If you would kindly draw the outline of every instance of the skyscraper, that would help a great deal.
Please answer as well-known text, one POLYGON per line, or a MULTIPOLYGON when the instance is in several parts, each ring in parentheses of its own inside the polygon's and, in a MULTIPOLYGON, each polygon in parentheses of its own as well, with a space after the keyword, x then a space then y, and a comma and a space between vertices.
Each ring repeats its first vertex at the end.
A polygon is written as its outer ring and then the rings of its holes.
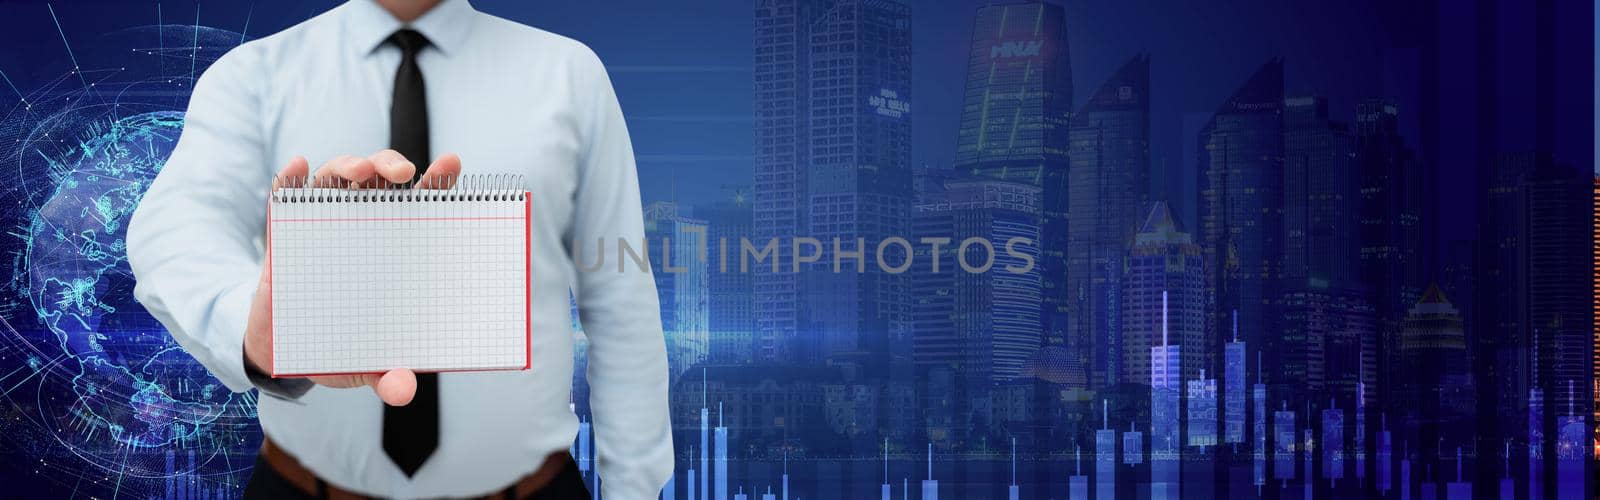
MULTIPOLYGON (((1498 428, 1527 428, 1544 436, 1556 436, 1555 416, 1569 408, 1592 413, 1591 391, 1566 391, 1568 381, 1593 379, 1591 265, 1571 257, 1591 248, 1588 210, 1592 210, 1589 177, 1557 163, 1548 153, 1514 153, 1497 156, 1491 163, 1482 190, 1482 222, 1479 229, 1478 304, 1474 317, 1478 382, 1494 386, 1481 392, 1493 399, 1498 428), (1544 409, 1535 412, 1525 395, 1540 394, 1544 409)), ((1555 440, 1542 439, 1542 456, 1556 456, 1555 440)))
POLYGON ((1326 99, 1318 96, 1285 98, 1283 115, 1284 157, 1283 260, 1282 276, 1287 289, 1342 287, 1350 286, 1356 277, 1355 265, 1358 260, 1358 218, 1353 216, 1359 204, 1358 176, 1353 161, 1353 140, 1345 124, 1331 120, 1326 99))
POLYGON ((1358 103, 1355 118, 1354 148, 1359 195, 1356 212, 1358 223, 1358 278, 1370 295, 1375 311, 1380 350, 1385 359, 1379 359, 1381 383, 1376 386, 1379 394, 1387 394, 1393 384, 1388 383, 1398 365, 1400 322, 1421 294, 1423 223, 1421 219, 1424 204, 1423 167, 1400 135, 1400 109, 1391 101, 1380 99, 1369 99, 1358 103))
POLYGON ((1552 161, 1544 161, 1537 164, 1524 181, 1524 201, 1527 218, 1522 224, 1527 260, 1524 266, 1527 298, 1527 323, 1533 334, 1542 364, 1548 371, 1540 382, 1544 389, 1548 407, 1566 412, 1575 408, 1589 414, 1592 403, 1588 391, 1568 391, 1568 384, 1592 380, 1592 319, 1593 297, 1590 293, 1591 266, 1577 257, 1591 248, 1589 221, 1589 177, 1552 161))
MULTIPOLYGON (((1406 401, 1400 412, 1404 415, 1408 442, 1429 443, 1431 448, 1438 448, 1453 443, 1469 443, 1471 428, 1461 426, 1463 419, 1472 415, 1474 390, 1462 317, 1436 285, 1428 289, 1402 322, 1401 357, 1404 376, 1397 391, 1400 401, 1406 401)), ((1444 460, 1435 453, 1423 453, 1423 463, 1439 470, 1444 460)))
POLYGON ((1122 280, 1122 343, 1121 378, 1130 382, 1143 383, 1151 380, 1152 360, 1149 356, 1152 348, 1160 345, 1163 328, 1163 297, 1167 297, 1166 327, 1172 343, 1183 346, 1181 374, 1184 379, 1195 379, 1205 364, 1206 277, 1202 251, 1189 234, 1179 230, 1167 204, 1156 201, 1134 239, 1128 259, 1126 276, 1122 280))
MULTIPOLYGON (((754 277, 757 354, 761 359, 819 363, 829 352, 883 353, 897 329, 903 335, 906 316, 903 279, 876 273, 826 273, 814 266, 794 273, 794 237, 809 236, 828 243, 839 237, 845 252, 860 251, 858 237, 874 245, 887 235, 904 233, 910 218, 910 12, 907 6, 888 0, 761 0, 755 4, 755 172, 753 230, 758 246, 777 241, 778 269, 762 265, 754 277)), ((822 244, 820 264, 832 266, 833 246, 822 244)))
MULTIPOLYGON (((1199 206, 1207 268, 1207 296, 1213 300, 1208 314, 1208 352, 1220 352, 1230 320, 1231 311, 1238 310, 1241 339, 1273 353, 1286 350, 1278 336, 1265 334, 1276 330, 1276 316, 1269 306, 1277 295, 1282 256, 1283 176, 1283 62, 1276 58, 1262 65, 1215 113, 1199 135, 1199 154, 1201 202, 1199 206)), ((1268 371, 1276 374, 1275 359, 1268 359, 1268 371)), ((1275 378, 1276 383, 1289 384, 1287 378, 1275 378)))
MULTIPOLYGON (((1542 424, 1528 420, 1534 412, 1526 398, 1538 388, 1532 363, 1534 355, 1525 317, 1526 299, 1522 268, 1524 260, 1523 224, 1526 220, 1522 180, 1539 159, 1533 154, 1509 154, 1493 158, 1479 188, 1479 211, 1476 248, 1472 255, 1475 283, 1472 303, 1478 307, 1468 312, 1472 331, 1474 372, 1479 382, 1477 421, 1479 432, 1496 442, 1514 439, 1525 442, 1527 435, 1523 430, 1543 429, 1542 424)), ((1519 459, 1518 464, 1536 465, 1519 459)))
POLYGON ((644 217, 649 260, 656 284, 663 328, 667 339, 670 374, 674 377, 707 358, 709 319, 709 287, 707 267, 699 260, 706 231, 706 222, 681 215, 677 204, 672 202, 655 202, 646 207, 644 217))
MULTIPOLYGON (((954 407, 943 411, 962 418, 988 407, 986 400, 993 385, 1016 378, 1041 345, 1038 303, 1042 287, 1038 259, 1039 188, 1027 184, 985 179, 947 182, 942 198, 927 200, 917 207, 914 238, 950 238, 935 254, 926 244, 919 249, 913 274, 914 360, 923 370, 945 370, 955 378, 949 398, 954 400, 954 407), (992 243, 993 266, 985 273, 971 273, 962 269, 962 262, 979 267, 988 257, 982 246, 961 244, 965 238, 983 238, 992 243), (1013 238, 1025 238, 1035 243, 1016 245, 1011 249, 1027 258, 1015 256, 1005 247, 1013 238), (936 261, 938 272, 931 271, 936 261)), ((964 428, 964 422, 956 421, 953 427, 964 428)))
POLYGON ((733 199, 696 207, 695 215, 707 222, 705 266, 708 274, 709 291, 709 360, 719 363, 747 363, 753 361, 757 353, 756 346, 754 311, 754 278, 751 272, 740 270, 741 239, 753 237, 752 210, 742 192, 734 195, 733 199))
POLYGON ((1322 402, 1334 397, 1340 406, 1352 407, 1358 383, 1374 384, 1378 339, 1366 290, 1358 285, 1359 220, 1353 216, 1359 203, 1358 176, 1353 160, 1353 140, 1344 124, 1330 120, 1326 99, 1319 97, 1294 97, 1284 100, 1283 262, 1279 308, 1277 364, 1283 377, 1296 382, 1295 390, 1284 395, 1298 404, 1308 398, 1322 402))
MULTIPOLYGON (((808 122, 807 234, 821 242, 820 259, 811 265, 804 278, 808 343, 803 350, 811 360, 857 358, 867 373, 888 368, 890 347, 909 339, 908 281, 904 275, 886 272, 872 261, 879 243, 888 238, 908 234, 911 219, 910 114, 910 8, 884 0, 840 0, 827 4, 810 27, 808 122)), ((888 261, 899 262, 903 257, 896 253, 888 261)))
MULTIPOLYGON (((1099 387, 1117 384, 1122 370, 1118 367, 1125 352, 1116 342, 1121 338, 1119 284, 1123 274, 1123 260, 1140 220, 1147 214, 1150 178, 1149 155, 1149 59, 1138 55, 1128 61, 1092 95, 1087 103, 1070 119, 1069 137, 1067 265, 1066 288, 1069 296, 1067 336, 1090 346, 1090 386, 1099 387)), ((1144 353, 1148 350, 1135 347, 1131 352, 1144 353)), ((1143 378, 1128 378, 1127 381, 1144 382, 1143 378)))
MULTIPOLYGON (((779 248, 785 248, 805 226, 808 202, 805 178, 808 153, 808 90, 809 31, 819 0, 758 0, 755 5, 754 118, 755 181, 753 187, 753 232, 758 245, 776 238, 779 248)), ((758 358, 769 361, 784 359, 787 345, 798 336, 800 320, 800 291, 799 274, 788 271, 793 256, 778 251, 776 268, 756 266, 753 286, 758 358)))
MULTIPOLYGON (((1041 260, 1039 264, 1044 288, 1041 303, 1041 319, 1048 343, 1069 345, 1074 356, 1089 352, 1073 343, 1065 338, 1067 298, 1071 292, 1063 286, 1066 276, 1066 178, 1069 142, 1068 123, 1073 103, 1071 73, 1063 7, 1057 4, 1041 2, 983 6, 977 12, 969 54, 954 168, 972 174, 1033 185, 1042 189, 1041 260)), ((1079 366, 1089 365, 1086 357, 1079 366)))

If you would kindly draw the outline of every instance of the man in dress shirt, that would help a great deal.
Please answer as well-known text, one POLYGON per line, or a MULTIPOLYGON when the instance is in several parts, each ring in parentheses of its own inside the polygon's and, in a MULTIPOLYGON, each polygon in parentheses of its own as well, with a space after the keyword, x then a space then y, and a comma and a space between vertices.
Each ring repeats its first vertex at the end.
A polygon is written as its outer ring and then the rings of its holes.
POLYGON ((260 389, 259 415, 266 441, 245 494, 258 497, 317 496, 571 498, 588 496, 567 452, 579 423, 569 407, 574 352, 569 292, 575 297, 589 341, 588 376, 604 497, 653 499, 670 476, 673 464, 667 397, 667 365, 654 284, 647 269, 578 273, 573 261, 595 262, 598 245, 567 245, 570 241, 644 240, 635 163, 624 120, 604 67, 593 52, 576 41, 477 12, 464 0, 354 0, 282 32, 239 46, 216 61, 195 85, 181 139, 134 215, 128 232, 129 259, 137 280, 135 295, 190 353, 232 392, 260 389), (307 174, 358 185, 386 181, 436 184, 465 170, 468 174, 519 174, 532 192, 532 364, 528 371, 420 374, 401 368, 383 374, 274 380, 261 372, 270 365, 270 277, 262 272, 267 189, 307 174))

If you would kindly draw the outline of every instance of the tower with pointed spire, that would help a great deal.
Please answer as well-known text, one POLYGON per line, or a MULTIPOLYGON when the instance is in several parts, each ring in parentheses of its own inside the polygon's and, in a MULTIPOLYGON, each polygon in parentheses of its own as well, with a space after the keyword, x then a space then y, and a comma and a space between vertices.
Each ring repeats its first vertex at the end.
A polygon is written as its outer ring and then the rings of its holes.
MULTIPOLYGON (((1401 323, 1400 357, 1402 369, 1397 393, 1401 400, 1413 403, 1401 407, 1406 441, 1420 443, 1467 444, 1473 428, 1472 418, 1475 410, 1475 391, 1462 317, 1439 287, 1430 285, 1401 323)), ((1420 466, 1444 468, 1450 464, 1430 452, 1419 457, 1420 466)))
POLYGON ((1189 234, 1180 230, 1167 203, 1158 201, 1154 203, 1134 237, 1121 287, 1121 333, 1122 359, 1119 364, 1125 381, 1142 384, 1151 382, 1151 349, 1163 343, 1157 336, 1165 326, 1175 344, 1183 346, 1181 374, 1184 378, 1194 378, 1205 364, 1205 277, 1202 251, 1189 234))

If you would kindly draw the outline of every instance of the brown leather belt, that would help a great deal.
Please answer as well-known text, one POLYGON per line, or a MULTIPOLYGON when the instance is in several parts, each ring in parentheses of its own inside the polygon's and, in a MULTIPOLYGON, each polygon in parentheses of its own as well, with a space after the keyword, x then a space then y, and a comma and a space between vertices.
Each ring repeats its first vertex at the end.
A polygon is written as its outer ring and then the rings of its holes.
MULTIPOLYGON (((355 500, 373 498, 361 493, 346 490, 321 479, 269 439, 264 439, 260 454, 270 467, 283 478, 308 495, 333 500, 355 500)), ((566 466, 565 462, 572 459, 566 452, 556 452, 547 456, 539 468, 521 478, 498 493, 475 498, 492 499, 509 497, 518 499, 527 497, 548 485, 566 466)))

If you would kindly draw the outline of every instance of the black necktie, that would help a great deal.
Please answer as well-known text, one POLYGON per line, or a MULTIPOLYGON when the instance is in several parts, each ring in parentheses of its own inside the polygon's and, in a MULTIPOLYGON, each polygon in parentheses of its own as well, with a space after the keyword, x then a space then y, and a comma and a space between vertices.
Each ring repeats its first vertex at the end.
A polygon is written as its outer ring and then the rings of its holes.
MULTIPOLYGON (((416 178, 420 178, 430 162, 428 117, 423 76, 416 60, 417 54, 430 43, 421 33, 410 29, 401 29, 386 40, 402 49, 402 58, 395 75, 390 121, 391 147, 417 166, 416 178)), ((417 391, 411 403, 405 406, 385 406, 382 439, 383 448, 392 461, 410 478, 437 448, 439 436, 438 374, 420 372, 417 377, 417 391)))

